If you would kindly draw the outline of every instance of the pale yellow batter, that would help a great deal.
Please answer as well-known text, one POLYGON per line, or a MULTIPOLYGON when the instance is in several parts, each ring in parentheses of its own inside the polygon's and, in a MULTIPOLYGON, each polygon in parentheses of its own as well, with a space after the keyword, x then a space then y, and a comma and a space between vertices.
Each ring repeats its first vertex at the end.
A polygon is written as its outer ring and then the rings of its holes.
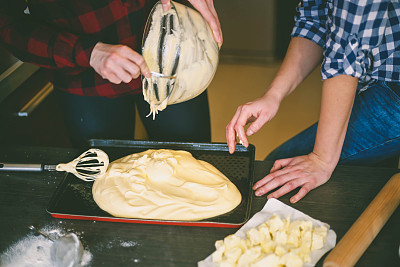
POLYGON ((219 51, 218 46, 213 37, 212 32, 208 24, 198 12, 188 7, 178 3, 173 2, 174 8, 165 13, 162 9, 161 4, 156 5, 152 13, 150 30, 145 40, 142 52, 143 56, 151 71, 163 74, 169 76, 176 76, 176 79, 171 79, 161 78, 153 75, 151 78, 144 77, 143 84, 143 92, 144 98, 150 105, 150 114, 152 114, 154 119, 156 114, 166 108, 167 105, 184 102, 197 96, 205 90, 210 83, 216 71, 218 63, 218 55, 219 51))
POLYGON ((188 151, 162 150, 148 150, 144 152, 130 155, 112 162, 109 166, 106 175, 96 180, 92 190, 94 199, 100 208, 117 217, 171 220, 199 220, 227 213, 240 204, 242 195, 231 181, 212 165, 204 161, 196 160, 188 151))

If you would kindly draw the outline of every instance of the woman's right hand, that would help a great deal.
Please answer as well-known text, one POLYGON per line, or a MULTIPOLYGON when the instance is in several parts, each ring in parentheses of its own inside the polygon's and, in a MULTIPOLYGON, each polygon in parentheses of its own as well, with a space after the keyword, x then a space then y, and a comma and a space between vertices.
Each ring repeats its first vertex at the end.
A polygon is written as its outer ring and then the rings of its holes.
POLYGON ((90 64, 95 70, 99 74, 105 79, 108 79, 111 83, 120 84, 121 82, 128 83, 133 79, 139 78, 140 73, 147 77, 150 77, 150 71, 143 57, 138 53, 127 46, 123 45, 111 45, 98 42, 93 49, 90 60, 90 64))
POLYGON ((248 147, 249 143, 248 142, 247 137, 255 133, 261 129, 263 125, 272 119, 276 114, 279 108, 281 101, 278 97, 268 92, 264 96, 246 104, 239 106, 235 114, 232 119, 226 127, 226 137, 230 153, 232 154, 235 150, 236 140, 236 136, 238 136, 240 140, 245 147, 248 147), (244 127, 249 123, 251 124, 245 133, 244 127))

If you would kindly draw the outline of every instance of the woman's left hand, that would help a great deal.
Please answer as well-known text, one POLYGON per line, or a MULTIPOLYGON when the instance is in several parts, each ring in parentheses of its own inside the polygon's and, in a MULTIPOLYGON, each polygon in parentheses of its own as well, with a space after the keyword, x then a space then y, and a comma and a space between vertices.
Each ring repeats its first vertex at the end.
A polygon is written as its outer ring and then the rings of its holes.
MULTIPOLYGON (((217 42, 219 47, 221 47, 223 42, 222 32, 220 22, 216 11, 214 7, 213 0, 188 0, 193 6, 204 18, 208 23, 213 33, 215 41, 217 42)), ((164 11, 168 11, 170 7, 170 0, 161 0, 161 3, 164 11)))
POLYGON ((316 154, 313 152, 308 155, 291 158, 276 160, 268 175, 256 183, 253 187, 257 196, 263 195, 279 187, 281 187, 268 195, 267 198, 278 198, 290 192, 299 187, 301 187, 297 194, 290 198, 290 202, 295 203, 305 196, 311 190, 325 183, 329 180, 332 173, 336 165, 337 164, 326 163, 316 154))

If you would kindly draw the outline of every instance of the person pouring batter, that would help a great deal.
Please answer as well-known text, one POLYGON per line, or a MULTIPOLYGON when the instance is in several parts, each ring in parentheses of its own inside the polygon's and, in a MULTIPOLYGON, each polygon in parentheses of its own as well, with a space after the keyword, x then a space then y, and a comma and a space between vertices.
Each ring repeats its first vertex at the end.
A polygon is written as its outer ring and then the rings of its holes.
MULTIPOLYGON (((211 136, 208 100, 206 92, 189 101, 173 105, 158 115, 156 120, 146 116, 150 110, 141 93, 141 76, 150 77, 150 71, 140 52, 142 35, 147 17, 155 1, 135 0, 70 0, 66 1, 22 0, 0 1, 0 44, 22 61, 33 63, 46 69, 53 84, 70 138, 73 146, 80 147, 85 146, 88 139, 94 138, 115 139, 134 139, 136 105, 150 140, 175 141, 210 142, 211 136)), ((213 32, 215 38, 221 47, 222 41, 222 33, 218 17, 212 0, 188 0, 192 5, 203 15, 213 32)), ((165 11, 171 7, 169 0, 160 0, 165 11)))

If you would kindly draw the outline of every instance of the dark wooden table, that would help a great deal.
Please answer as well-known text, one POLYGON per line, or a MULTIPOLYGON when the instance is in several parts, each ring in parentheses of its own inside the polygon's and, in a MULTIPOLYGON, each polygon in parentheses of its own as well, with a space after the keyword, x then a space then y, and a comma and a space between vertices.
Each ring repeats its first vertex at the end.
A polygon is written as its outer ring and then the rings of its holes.
MULTIPOLYGON (((205 258, 214 251, 214 242, 236 231, 236 229, 135 224, 77 220, 55 219, 46 212, 46 208, 56 187, 63 177, 63 173, 42 173, 0 172, 0 254, 13 244, 29 234, 28 225, 34 225, 39 228, 54 224, 65 230, 79 233, 85 248, 91 252, 93 256, 90 266, 196 266, 197 262, 205 258), (130 242, 128 246, 123 246, 124 242, 130 242)), ((339 240, 368 205, 390 177, 399 170, 398 169, 338 166, 329 182, 308 194, 307 198, 291 206, 315 218, 330 224, 337 234, 339 240)), ((398 208, 356 265, 359 266, 400 266, 399 250, 400 240, 400 209, 398 208)), ((52 164, 69 161, 79 155, 81 151, 59 148, 44 148, 12 147, 0 146, 0 162, 43 163, 52 164)), ((255 179, 260 180, 272 166, 272 162, 255 162, 255 179)), ((265 197, 255 197, 252 206, 252 215, 260 210, 266 202, 265 197)), ((279 199, 289 205, 290 194, 279 199)), ((321 260, 317 266, 323 265, 321 260)))

